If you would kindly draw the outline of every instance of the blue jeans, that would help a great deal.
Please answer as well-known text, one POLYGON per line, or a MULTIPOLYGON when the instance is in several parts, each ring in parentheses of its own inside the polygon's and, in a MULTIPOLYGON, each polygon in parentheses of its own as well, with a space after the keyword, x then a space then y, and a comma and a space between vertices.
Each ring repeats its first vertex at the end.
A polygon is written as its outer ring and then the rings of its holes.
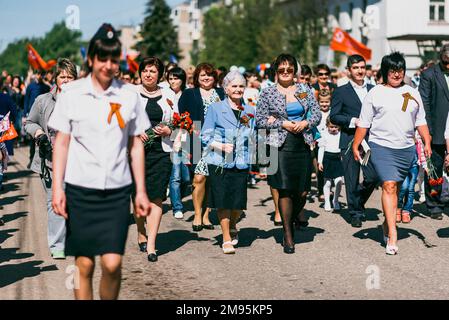
POLYGON ((173 212, 181 211, 183 210, 182 197, 182 185, 187 185, 190 181, 190 173, 188 168, 182 160, 182 153, 180 152, 177 154, 173 154, 173 164, 172 171, 170 179, 169 187, 170 191, 170 199, 172 206, 173 212))
POLYGON ((398 208, 402 208, 405 211, 411 212, 412 211, 415 192, 415 185, 417 181, 419 171, 419 167, 417 163, 417 156, 415 158, 407 176, 402 185, 401 188, 398 199, 398 208))

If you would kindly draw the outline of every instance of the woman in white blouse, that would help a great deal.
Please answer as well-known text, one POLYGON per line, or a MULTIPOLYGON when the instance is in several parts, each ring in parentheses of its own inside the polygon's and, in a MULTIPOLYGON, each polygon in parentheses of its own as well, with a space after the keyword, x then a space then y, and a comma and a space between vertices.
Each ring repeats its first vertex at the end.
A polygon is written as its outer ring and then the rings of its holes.
POLYGON ((122 258, 124 254, 128 231, 130 200, 132 186, 131 167, 135 185, 135 204, 138 216, 146 216, 152 211, 146 192, 144 174, 144 148, 139 136, 149 127, 150 123, 140 103, 139 95, 128 85, 116 80, 115 76, 119 70, 121 47, 117 32, 109 24, 104 24, 90 41, 88 53, 89 76, 65 85, 59 95, 53 112, 48 123, 49 127, 57 131, 53 156, 53 208, 56 214, 63 216, 67 221, 66 255, 74 256, 79 278, 79 285, 75 289, 75 299, 93 299, 92 283, 95 265, 95 256, 101 256, 102 275, 99 294, 101 298, 108 300, 117 299, 120 287, 122 258), (64 191, 63 180, 66 186, 64 191))
POLYGON ((369 92, 363 102, 360 119, 352 147, 355 160, 359 161, 361 157, 359 150, 360 145, 369 129, 369 145, 374 166, 382 183, 382 205, 386 219, 383 225, 384 239, 386 243, 386 253, 392 255, 398 253, 396 224, 397 192, 399 187, 405 179, 411 165, 416 151, 414 141, 415 127, 425 142, 425 153, 427 158, 431 156, 430 136, 425 117, 425 112, 419 91, 404 83, 406 64, 402 54, 395 52, 384 57, 381 64, 381 71, 384 85, 378 85, 369 92))

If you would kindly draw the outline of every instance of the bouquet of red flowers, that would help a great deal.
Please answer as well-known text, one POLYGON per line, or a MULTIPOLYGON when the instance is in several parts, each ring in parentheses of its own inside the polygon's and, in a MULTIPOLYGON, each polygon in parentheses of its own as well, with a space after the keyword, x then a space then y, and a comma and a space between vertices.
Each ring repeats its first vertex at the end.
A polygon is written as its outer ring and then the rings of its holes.
POLYGON ((442 187, 444 181, 443 177, 438 178, 435 168, 430 159, 431 158, 427 158, 426 160, 427 164, 427 174, 430 187, 431 185, 431 190, 430 195, 433 197, 440 195, 442 187))
MULTIPOLYGON (((173 131, 178 128, 185 130, 190 134, 193 132, 194 128, 193 122, 190 117, 190 113, 188 112, 181 113, 183 114, 175 113, 173 115, 173 119, 169 123, 163 122, 159 124, 167 126, 173 131)), ((153 130, 154 129, 150 128, 146 132, 149 138, 144 144, 145 148, 150 148, 155 141, 155 139, 159 137, 153 130)))

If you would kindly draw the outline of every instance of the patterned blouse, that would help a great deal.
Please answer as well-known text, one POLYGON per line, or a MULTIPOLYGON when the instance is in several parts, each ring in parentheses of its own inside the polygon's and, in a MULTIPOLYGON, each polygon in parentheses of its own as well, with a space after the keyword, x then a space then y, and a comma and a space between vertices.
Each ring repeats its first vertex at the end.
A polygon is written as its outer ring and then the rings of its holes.
POLYGON ((211 95, 208 98, 202 97, 202 99, 204 107, 204 116, 206 116, 209 106, 214 103, 221 101, 221 100, 215 89, 211 89, 212 91, 211 95))

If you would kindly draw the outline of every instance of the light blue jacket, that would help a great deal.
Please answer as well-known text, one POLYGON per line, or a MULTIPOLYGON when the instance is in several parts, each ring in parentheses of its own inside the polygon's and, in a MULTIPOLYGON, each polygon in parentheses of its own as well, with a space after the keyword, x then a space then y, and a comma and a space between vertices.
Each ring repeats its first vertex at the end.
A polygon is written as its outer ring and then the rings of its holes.
POLYGON ((244 110, 240 113, 240 118, 249 114, 253 116, 247 125, 243 125, 240 121, 237 120, 232 110, 228 99, 212 104, 209 108, 201 132, 201 140, 205 151, 203 157, 206 163, 222 167, 226 169, 236 168, 241 169, 248 169, 255 150, 255 108, 248 105, 244 105, 244 110), (221 143, 225 143, 234 144, 234 149, 233 153, 227 155, 219 150, 212 148, 211 145, 214 141, 221 143))

